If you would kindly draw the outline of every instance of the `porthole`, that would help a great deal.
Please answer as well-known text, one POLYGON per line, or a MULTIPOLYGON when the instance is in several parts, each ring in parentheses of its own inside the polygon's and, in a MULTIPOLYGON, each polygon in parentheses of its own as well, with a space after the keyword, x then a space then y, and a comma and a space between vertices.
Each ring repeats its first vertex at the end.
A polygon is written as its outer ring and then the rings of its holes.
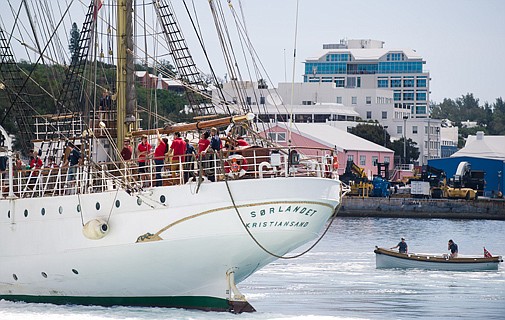
POLYGON ((60 215, 61 214, 63 213, 63 208, 61 205, 58 210, 60 215))
POLYGON ((165 203, 166 199, 165 195, 161 195, 160 197, 160 201, 161 203, 165 203))
POLYGON ((9 210, 7 215, 8 217, 9 219, 10 217, 10 210, 9 210))
POLYGON ((72 272, 77 275, 78 273, 79 272, 75 269, 72 269, 72 272))
POLYGON ((79 203, 77 206, 77 212, 81 212, 81 206, 79 203))
POLYGON ((137 204, 140 206, 142 203, 142 199, 141 198, 137 198, 137 204))
POLYGON ((26 208, 24 211, 24 216, 27 217, 28 215, 28 211, 26 208))
POLYGON ((115 205, 118 209, 120 206, 120 200, 116 200, 115 203, 115 205))
POLYGON ((16 282, 18 279, 17 275, 15 274, 13 274, 13 277, 16 282))
POLYGON ((96 210, 100 210, 100 204, 98 201, 95 206, 96 208, 96 210))
POLYGON ((47 274, 45 272, 41 272, 41 275, 45 278, 47 278, 47 274))
POLYGON ((45 214, 45 208, 42 208, 41 211, 41 215, 44 216, 45 214))

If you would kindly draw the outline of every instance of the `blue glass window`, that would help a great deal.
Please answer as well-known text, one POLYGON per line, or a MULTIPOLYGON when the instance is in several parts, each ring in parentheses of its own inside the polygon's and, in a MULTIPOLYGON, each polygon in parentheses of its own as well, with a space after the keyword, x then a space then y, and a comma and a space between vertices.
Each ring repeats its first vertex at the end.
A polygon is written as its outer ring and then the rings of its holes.
POLYGON ((347 64, 347 74, 376 74, 378 69, 378 64, 347 64))
POLYGON ((423 87, 423 88, 427 87, 427 79, 425 77, 421 78, 418 77, 416 81, 417 81, 416 85, 418 86, 416 87, 423 87))
POLYGON ((345 74, 347 69, 346 64, 347 63, 331 63, 324 62, 320 63, 306 63, 305 66, 305 75, 324 74, 345 74))
POLYGON ((394 91, 394 100, 396 101, 400 101, 401 99, 401 91, 394 91))
POLYGON ((388 79, 378 79, 378 83, 377 84, 378 88, 387 88, 388 86, 388 79))
POLYGON ((390 61, 399 61, 403 60, 403 54, 401 53, 388 53, 387 56, 387 60, 390 61))
POLYGON ((427 92, 425 91, 417 91, 416 94, 416 100, 426 101, 427 99, 427 92))
POLYGON ((350 61, 350 54, 344 53, 346 54, 330 54, 326 55, 326 61, 350 61))
POLYGON ((412 91, 405 91, 403 94, 403 100, 409 101, 414 100, 414 92, 412 91))
POLYGON ((335 86, 338 87, 344 87, 345 85, 345 79, 343 78, 336 78, 334 82, 335 82, 335 86))
POLYGON ((378 73, 382 74, 389 73, 422 73, 422 61, 410 62, 401 61, 399 62, 379 62, 378 67, 378 73))
POLYGON ((426 114, 426 105, 417 105, 416 108, 416 114, 426 114))
POLYGON ((397 87, 401 87, 401 79, 391 79, 391 87, 393 88, 397 87))
POLYGON ((404 87, 414 87, 414 79, 404 79, 404 87))

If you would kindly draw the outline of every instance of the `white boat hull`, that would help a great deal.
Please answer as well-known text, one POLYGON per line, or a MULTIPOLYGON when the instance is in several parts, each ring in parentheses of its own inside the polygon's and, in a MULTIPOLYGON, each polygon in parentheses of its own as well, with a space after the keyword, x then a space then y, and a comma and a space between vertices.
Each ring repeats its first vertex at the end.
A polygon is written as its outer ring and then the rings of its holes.
POLYGON ((233 299, 227 274, 234 272, 234 280, 237 284, 276 258, 260 248, 246 231, 246 226, 257 241, 269 251, 278 255, 284 255, 316 237, 338 205, 340 185, 338 181, 319 178, 279 178, 275 179, 236 180, 228 182, 236 209, 224 182, 203 183, 197 193, 195 184, 153 188, 140 195, 131 196, 122 190, 91 194, 0 201, 2 243, 0 247, 0 298, 14 300, 41 302, 112 305, 137 305, 182 307, 212 310, 228 310, 233 299), (108 223, 109 231, 102 239, 92 240, 82 235, 83 224, 95 218, 108 223))
POLYGON ((376 250, 376 268, 397 268, 406 269, 413 268, 431 270, 464 271, 497 270, 501 259, 500 257, 488 258, 475 257, 471 258, 469 257, 452 259, 444 258, 440 256, 431 255, 399 254, 398 253, 390 254, 384 249, 376 250))

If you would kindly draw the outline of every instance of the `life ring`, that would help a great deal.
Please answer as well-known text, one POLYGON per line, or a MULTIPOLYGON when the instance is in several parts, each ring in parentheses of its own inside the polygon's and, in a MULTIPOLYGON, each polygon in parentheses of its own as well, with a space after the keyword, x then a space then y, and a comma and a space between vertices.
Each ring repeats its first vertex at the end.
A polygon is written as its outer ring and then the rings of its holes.
POLYGON ((333 156, 333 162, 332 167, 334 171, 338 170, 339 166, 338 156, 337 158, 337 156, 333 156))
POLYGON ((248 169, 248 164, 247 159, 242 156, 243 155, 233 154, 235 155, 230 155, 225 161, 224 165, 224 169, 226 174, 239 174, 242 176, 248 169))

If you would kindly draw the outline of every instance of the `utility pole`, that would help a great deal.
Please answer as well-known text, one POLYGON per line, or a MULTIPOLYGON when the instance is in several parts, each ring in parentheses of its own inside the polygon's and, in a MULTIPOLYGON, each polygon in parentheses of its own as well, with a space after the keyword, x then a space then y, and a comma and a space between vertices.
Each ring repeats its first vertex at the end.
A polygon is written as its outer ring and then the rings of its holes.
POLYGON ((406 164, 406 133, 406 122, 408 118, 408 116, 406 115, 403 116, 404 124, 403 130, 404 146, 404 164, 406 164))

